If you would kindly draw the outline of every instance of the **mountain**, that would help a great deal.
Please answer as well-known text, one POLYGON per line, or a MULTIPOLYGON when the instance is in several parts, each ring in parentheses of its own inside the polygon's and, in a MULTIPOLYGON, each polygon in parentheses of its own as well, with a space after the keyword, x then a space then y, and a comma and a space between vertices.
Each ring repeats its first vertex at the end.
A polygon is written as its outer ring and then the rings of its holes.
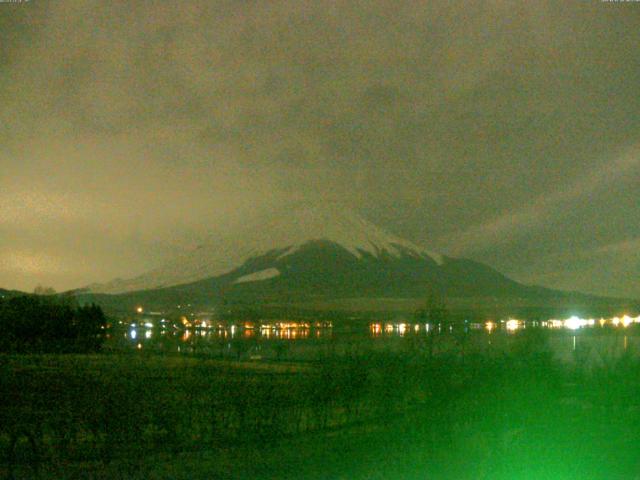
POLYGON ((133 291, 155 289, 193 282, 202 279, 221 276, 242 267, 245 262, 278 252, 274 261, 293 255, 312 242, 321 241, 339 246, 357 260, 372 256, 377 258, 387 255, 395 257, 409 256, 419 259, 428 259, 437 264, 442 264, 442 256, 386 232, 355 214, 335 206, 320 208, 308 205, 285 209, 266 222, 254 222, 229 232, 220 232, 195 249, 184 253, 161 267, 134 278, 125 280, 117 279, 108 283, 91 285, 86 289, 94 293, 121 293, 133 291))
POLYGON ((216 305, 223 303, 246 303, 295 304, 345 299, 422 299, 433 293, 451 299, 490 299, 494 302, 519 302, 523 304, 547 304, 552 301, 573 301, 588 302, 598 298, 576 293, 559 292, 541 287, 525 285, 512 280, 490 267, 476 261, 448 257, 386 232, 352 212, 335 206, 319 208, 315 206, 304 205, 282 211, 265 221, 249 222, 241 228, 216 234, 197 248, 186 252, 159 268, 134 278, 89 286, 80 293, 87 300, 130 307, 136 304, 161 307, 171 307, 179 304, 216 305))
POLYGON ((6 299, 18 296, 28 295, 27 293, 15 290, 8 290, 0 288, 0 299, 6 299))

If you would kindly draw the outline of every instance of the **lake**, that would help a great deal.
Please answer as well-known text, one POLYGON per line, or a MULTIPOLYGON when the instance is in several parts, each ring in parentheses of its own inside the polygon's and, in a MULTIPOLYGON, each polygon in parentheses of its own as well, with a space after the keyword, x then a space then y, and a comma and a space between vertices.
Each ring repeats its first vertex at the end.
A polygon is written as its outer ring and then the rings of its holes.
POLYGON ((640 317, 626 316, 594 319, 575 317, 529 321, 510 318, 497 321, 444 323, 435 324, 382 321, 355 325, 340 323, 283 320, 264 322, 247 321, 203 322, 188 327, 162 319, 125 318, 110 334, 105 348, 113 350, 132 350, 169 354, 198 355, 259 361, 270 360, 289 360, 302 361, 335 354, 360 354, 372 351, 391 351, 423 349, 431 355, 468 355, 473 354, 496 355, 522 347, 523 341, 534 339, 559 361, 601 363, 616 359, 623 355, 637 355, 640 350, 640 317))

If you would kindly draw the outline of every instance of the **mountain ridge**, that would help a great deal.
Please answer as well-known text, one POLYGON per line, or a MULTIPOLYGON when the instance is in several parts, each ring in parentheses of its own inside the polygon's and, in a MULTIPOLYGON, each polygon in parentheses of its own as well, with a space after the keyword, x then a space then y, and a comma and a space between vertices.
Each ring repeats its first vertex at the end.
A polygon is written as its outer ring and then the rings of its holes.
POLYGON ((490 304, 511 303, 548 305, 554 302, 561 304, 615 303, 615 299, 522 284, 480 262, 442 255, 391 234, 350 212, 331 209, 317 209, 304 206, 281 217, 274 217, 260 224, 246 224, 240 231, 212 238, 198 247, 177 257, 163 266, 137 277, 75 292, 84 300, 128 308, 139 305, 167 308, 188 304, 214 308, 232 305, 277 305, 312 304, 358 298, 377 299, 424 299, 432 295, 452 299, 483 299, 490 304))
POLYGON ((93 293, 110 293, 115 294, 133 291, 167 287, 196 281, 205 278, 219 276, 234 270, 250 259, 278 249, 283 256, 292 254, 309 242, 320 240, 326 240, 340 245, 357 257, 367 254, 381 255, 385 252, 397 256, 408 253, 421 257, 428 257, 441 264, 443 256, 428 249, 389 233, 354 213, 336 206, 319 208, 306 204, 277 214, 269 220, 243 226, 239 231, 218 233, 194 249, 184 252, 163 265, 130 279, 116 279, 106 283, 88 285, 85 289, 93 293))

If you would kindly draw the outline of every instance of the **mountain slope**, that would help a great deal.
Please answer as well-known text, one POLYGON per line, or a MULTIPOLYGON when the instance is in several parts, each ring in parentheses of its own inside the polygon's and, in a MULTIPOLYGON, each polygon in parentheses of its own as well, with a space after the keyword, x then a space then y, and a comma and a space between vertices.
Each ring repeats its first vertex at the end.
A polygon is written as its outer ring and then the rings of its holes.
POLYGON ((18 296, 29 295, 28 293, 15 290, 8 290, 0 288, 0 298, 3 299, 7 298, 6 299, 18 296))

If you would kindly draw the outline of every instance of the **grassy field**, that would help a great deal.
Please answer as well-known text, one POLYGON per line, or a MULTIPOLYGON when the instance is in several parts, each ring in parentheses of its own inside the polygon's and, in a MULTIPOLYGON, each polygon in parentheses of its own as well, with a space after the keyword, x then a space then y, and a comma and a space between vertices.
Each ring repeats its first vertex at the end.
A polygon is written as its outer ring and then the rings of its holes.
POLYGON ((0 357, 0 446, 3 454, 0 477, 58 479, 84 478, 375 479, 635 479, 640 473, 640 365, 629 356, 597 366, 557 365, 546 352, 543 338, 523 338, 509 351, 494 356, 432 356, 418 347, 402 352, 361 352, 357 355, 329 357, 310 363, 255 363, 144 355, 41 355, 0 357))

